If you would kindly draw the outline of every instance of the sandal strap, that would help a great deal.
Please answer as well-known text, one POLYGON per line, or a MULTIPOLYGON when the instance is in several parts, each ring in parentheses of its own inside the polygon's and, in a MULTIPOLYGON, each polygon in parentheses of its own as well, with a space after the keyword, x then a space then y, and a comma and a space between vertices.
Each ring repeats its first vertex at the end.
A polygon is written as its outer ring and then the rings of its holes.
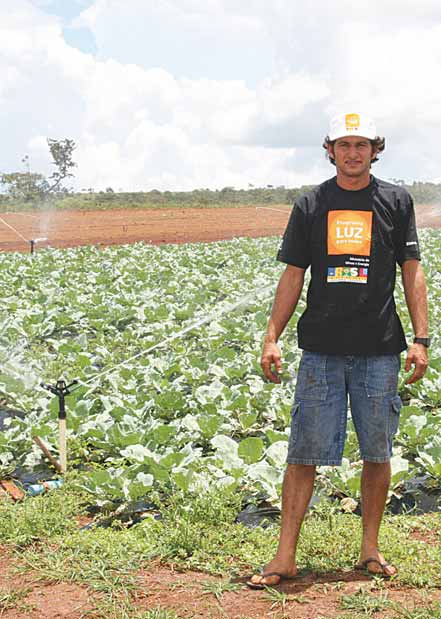
POLYGON ((282 579, 287 577, 283 573, 275 572, 260 572, 260 574, 259 575, 264 578, 272 576, 277 576, 282 579))
POLYGON ((362 561, 361 565, 367 568, 367 565, 370 563, 375 563, 381 567, 383 569, 386 567, 392 567, 386 562, 383 563, 377 559, 373 557, 370 557, 362 561))

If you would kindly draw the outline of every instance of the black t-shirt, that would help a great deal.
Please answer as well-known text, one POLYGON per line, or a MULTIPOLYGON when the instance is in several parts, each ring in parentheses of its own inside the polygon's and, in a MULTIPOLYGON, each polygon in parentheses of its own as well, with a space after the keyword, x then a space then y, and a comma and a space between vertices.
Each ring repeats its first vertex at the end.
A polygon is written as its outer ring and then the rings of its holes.
POLYGON ((400 265, 407 259, 420 259, 413 204, 411 197, 405 189, 372 177, 370 183, 365 189, 353 191, 340 188, 335 177, 323 183, 295 202, 277 257, 279 261, 305 269, 311 266, 311 279, 307 296, 307 306, 297 325, 299 346, 308 351, 347 355, 370 355, 399 353, 406 348, 404 333, 397 313, 393 295, 396 275, 396 262, 400 265))

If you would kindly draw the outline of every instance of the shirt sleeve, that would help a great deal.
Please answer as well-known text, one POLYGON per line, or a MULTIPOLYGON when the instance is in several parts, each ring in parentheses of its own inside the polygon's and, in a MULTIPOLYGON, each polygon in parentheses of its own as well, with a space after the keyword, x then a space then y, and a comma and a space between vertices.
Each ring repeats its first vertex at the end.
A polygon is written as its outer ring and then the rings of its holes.
POLYGON ((400 266, 402 266, 403 262, 410 259, 421 260, 420 254, 413 201, 410 195, 407 194, 399 220, 396 256, 397 261, 400 266))
POLYGON ((307 269, 311 262, 310 241, 309 228, 306 215, 296 203, 293 208, 277 254, 277 260, 300 268, 307 269))

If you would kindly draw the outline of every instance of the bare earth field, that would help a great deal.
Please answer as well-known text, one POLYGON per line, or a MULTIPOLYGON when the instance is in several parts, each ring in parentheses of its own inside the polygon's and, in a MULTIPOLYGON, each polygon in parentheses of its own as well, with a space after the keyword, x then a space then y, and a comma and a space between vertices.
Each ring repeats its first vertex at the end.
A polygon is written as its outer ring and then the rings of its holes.
MULTIPOLYGON (((8 213, 0 214, 0 251, 26 251, 30 249, 30 239, 45 238, 37 243, 37 247, 69 247, 98 244, 108 245, 117 244, 128 244, 140 241, 153 244, 213 241, 243 236, 254 237, 281 235, 285 229, 291 210, 291 206, 281 205, 268 207, 198 208, 127 209, 103 211, 74 211, 35 213, 8 213)), ((417 222, 419 227, 441 227, 441 205, 416 205, 417 222)))

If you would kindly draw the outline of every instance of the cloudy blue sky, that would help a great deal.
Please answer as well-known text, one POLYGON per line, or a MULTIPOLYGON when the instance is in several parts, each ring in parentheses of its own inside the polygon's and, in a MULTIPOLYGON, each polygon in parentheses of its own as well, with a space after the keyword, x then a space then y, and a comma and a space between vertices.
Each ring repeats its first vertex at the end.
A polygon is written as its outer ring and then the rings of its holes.
POLYGON ((47 173, 50 169, 46 137, 71 138, 77 142, 75 188, 173 189, 262 186, 268 184, 292 186, 320 182, 334 173, 320 146, 333 113, 363 110, 376 119, 379 134, 386 136, 386 150, 373 172, 384 179, 429 180, 441 183, 440 124, 441 82, 441 3, 437 0, 372 0, 369 5, 341 0, 316 0, 311 9, 297 0, 66 0, 6 0, 0 4, 0 127, 2 139, 1 171, 19 170, 23 155, 29 153, 32 169, 47 173))

